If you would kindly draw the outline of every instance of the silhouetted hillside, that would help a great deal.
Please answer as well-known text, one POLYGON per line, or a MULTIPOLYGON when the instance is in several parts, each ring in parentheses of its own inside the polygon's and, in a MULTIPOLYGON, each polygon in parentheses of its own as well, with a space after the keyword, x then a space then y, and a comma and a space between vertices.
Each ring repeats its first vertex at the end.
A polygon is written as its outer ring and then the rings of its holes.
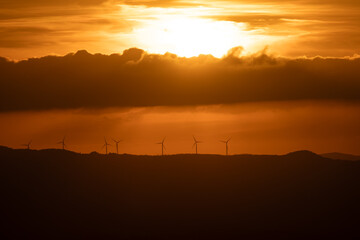
POLYGON ((328 153, 322 154, 320 155, 326 158, 335 159, 343 160, 356 161, 360 161, 360 156, 359 156, 348 154, 333 152, 335 153, 328 153))
POLYGON ((235 156, 203 155, 142 156, 126 155, 81 154, 59 150, 16 150, 0 147, 0 163, 2 215, 3 220, 0 233, 7 239, 41 238, 54 239, 209 239, 348 239, 359 236, 358 223, 360 197, 358 188, 360 177, 360 162, 343 161, 324 158, 308 151, 296 152, 281 156, 239 155, 235 156))

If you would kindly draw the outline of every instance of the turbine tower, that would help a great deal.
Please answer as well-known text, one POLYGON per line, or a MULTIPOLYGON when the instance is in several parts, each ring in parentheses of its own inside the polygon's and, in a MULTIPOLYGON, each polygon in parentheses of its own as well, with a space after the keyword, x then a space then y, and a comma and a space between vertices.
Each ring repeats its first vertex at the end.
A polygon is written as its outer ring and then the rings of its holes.
POLYGON ((65 135, 63 139, 61 140, 63 141, 61 141, 56 144, 62 144, 62 150, 65 150, 66 145, 65 142, 65 135))
POLYGON ((225 141, 220 140, 220 142, 227 144, 226 145, 226 157, 228 154, 228 144, 231 139, 232 138, 229 138, 225 141))
POLYGON ((30 145, 31 147, 32 140, 30 141, 26 144, 22 144, 22 146, 26 146, 28 151, 29 149, 30 151, 30 145))
POLYGON ((193 136, 194 141, 193 148, 195 145, 196 150, 196 154, 198 154, 198 144, 203 142, 199 141, 198 142, 194 136, 193 136))
POLYGON ((108 143, 105 137, 104 138, 105 144, 103 145, 103 149, 105 146, 106 154, 107 156, 108 153, 108 146, 110 146, 112 145, 108 143))
POLYGON ((116 152, 118 155, 118 144, 123 141, 121 140, 119 140, 111 139, 115 142, 116 146, 116 152))
POLYGON ((164 143, 166 137, 162 140, 163 141, 156 144, 160 144, 162 149, 162 157, 164 154, 164 148, 166 150, 164 143))

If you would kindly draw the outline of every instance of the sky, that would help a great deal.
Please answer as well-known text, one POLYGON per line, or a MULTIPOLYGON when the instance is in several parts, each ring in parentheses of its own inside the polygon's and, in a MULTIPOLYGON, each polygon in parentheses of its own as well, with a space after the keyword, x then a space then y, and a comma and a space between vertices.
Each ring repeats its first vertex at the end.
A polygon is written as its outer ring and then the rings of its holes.
POLYGON ((16 60, 53 55, 63 55, 83 48, 92 53, 102 53, 106 54, 119 53, 128 48, 137 47, 151 53, 164 53, 169 52, 182 56, 190 57, 202 54, 210 54, 221 58, 230 49, 237 46, 244 46, 244 54, 254 53, 267 47, 270 52, 281 56, 294 57, 304 56, 313 57, 318 55, 335 57, 352 56, 359 53, 360 45, 360 3, 356 0, 249 0, 239 1, 235 0, 221 1, 151 0, 55 0, 51 1, 39 0, 0 0, 0 51, 2 56, 16 60))
POLYGON ((122 139, 119 151, 134 154, 160 154, 162 149, 156 143, 166 137, 166 154, 193 153, 193 136, 204 142, 199 147, 199 153, 225 154, 225 147, 220 141, 231 137, 229 154, 251 153, 256 154, 281 154, 297 150, 307 149, 318 153, 337 152, 360 154, 360 71, 360 2, 353 0, 266 0, 222 1, 96 0, 58 1, 32 0, 0 0, 0 145, 18 148, 32 139, 32 148, 59 148, 58 142, 66 135, 67 149, 83 152, 103 151, 103 140, 122 139))

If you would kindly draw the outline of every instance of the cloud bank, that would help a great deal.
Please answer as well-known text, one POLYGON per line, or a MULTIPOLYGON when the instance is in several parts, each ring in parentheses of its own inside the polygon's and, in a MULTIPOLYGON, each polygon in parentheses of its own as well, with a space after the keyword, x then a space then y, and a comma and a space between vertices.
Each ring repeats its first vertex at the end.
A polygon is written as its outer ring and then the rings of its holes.
POLYGON ((64 56, 48 56, 40 58, 34 58, 18 62, 10 61, 4 58, 0 58, 0 111, 40 110, 55 109, 155 106, 205 105, 210 104, 228 104, 248 102, 302 100, 317 100, 360 101, 360 58, 313 58, 289 59, 270 56, 263 52, 254 55, 238 57, 243 49, 239 48, 232 49, 226 57, 219 59, 206 55, 190 58, 181 58, 173 54, 168 53, 163 55, 149 54, 140 49, 131 48, 120 54, 107 55, 97 54, 89 54, 86 50, 64 56))

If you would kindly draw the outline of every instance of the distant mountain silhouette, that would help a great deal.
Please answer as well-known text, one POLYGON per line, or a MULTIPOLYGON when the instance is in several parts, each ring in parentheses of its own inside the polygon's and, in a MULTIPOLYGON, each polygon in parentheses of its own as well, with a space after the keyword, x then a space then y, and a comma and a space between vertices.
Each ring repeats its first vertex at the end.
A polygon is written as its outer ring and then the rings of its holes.
POLYGON ((299 158, 306 159, 319 159, 323 158, 323 157, 312 152, 307 150, 302 150, 300 151, 292 152, 285 155, 286 158, 290 158, 299 159, 299 158))
POLYGON ((320 155, 326 158, 335 159, 343 160, 356 161, 360 161, 360 156, 359 156, 348 154, 333 152, 335 153, 328 153, 322 154, 320 155))
POLYGON ((308 151, 300 151, 282 155, 238 155, 230 156, 183 154, 166 156, 106 155, 97 153, 83 154, 57 149, 38 150, 12 149, 0 146, 1 211, 3 222, 0 226, 0 235, 1 239, 146 239, 322 239, 358 239, 360 235, 358 229, 358 217, 360 213, 360 194, 358 190, 360 179, 360 162, 328 159, 308 151))

